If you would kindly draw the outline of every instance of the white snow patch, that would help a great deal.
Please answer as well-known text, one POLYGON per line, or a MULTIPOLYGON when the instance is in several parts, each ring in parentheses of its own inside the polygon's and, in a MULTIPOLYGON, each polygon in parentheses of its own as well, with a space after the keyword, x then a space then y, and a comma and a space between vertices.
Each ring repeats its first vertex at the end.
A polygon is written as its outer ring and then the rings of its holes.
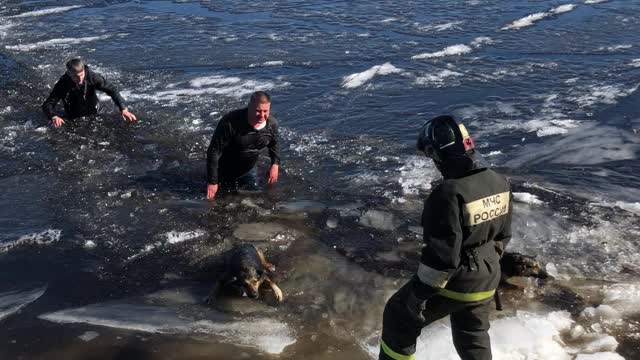
POLYGON ((472 51, 472 48, 466 45, 462 44, 456 44, 458 45, 453 45, 446 48, 440 51, 431 53, 425 53, 412 56, 411 59, 417 60, 422 59, 449 56, 456 55, 460 55, 468 53, 472 51))
POLYGON ((151 244, 147 244, 142 250, 137 253, 133 255, 128 257, 126 260, 127 262, 135 259, 145 255, 149 253, 155 249, 156 248, 162 246, 162 242, 156 242, 151 244))
POLYGON ((604 296, 603 304, 612 306, 619 311, 630 314, 638 314, 640 307, 640 284, 615 284, 603 288, 602 292, 604 296))
POLYGON ((451 21, 453 22, 449 22, 440 24, 433 24, 421 26, 416 27, 419 31, 426 32, 434 31, 438 32, 459 28, 460 25, 464 23, 464 21, 451 21))
MULTIPOLYGON (((125 98, 140 99, 155 101, 170 102, 182 102, 186 99, 191 99, 198 96, 211 95, 219 95, 240 98, 259 90, 266 91, 278 88, 283 88, 289 86, 289 82, 284 82, 277 84, 268 81, 248 80, 244 80, 234 77, 211 76, 193 79, 190 84, 193 88, 180 89, 159 91, 152 94, 138 94, 123 90, 122 94, 125 98), (211 87, 204 86, 215 85, 211 87)), ((170 89, 176 86, 174 83, 172 87, 166 86, 170 89)))
POLYGON ((250 64, 249 66, 250 68, 257 67, 263 67, 276 66, 280 66, 284 65, 284 61, 269 61, 259 64, 250 64))
POLYGON ((596 51, 603 51, 614 52, 618 50, 630 49, 634 46, 627 44, 624 45, 620 45, 604 47, 604 46, 597 49, 596 51))
POLYGON ((22 236, 16 240, 7 242, 0 243, 0 252, 5 251, 12 247, 20 245, 29 244, 47 245, 48 244, 59 241, 61 236, 61 230, 53 229, 49 229, 39 233, 34 233, 22 236))
POLYGON ((0 110, 0 115, 5 115, 10 114, 13 110, 12 106, 8 106, 0 110))
POLYGON ((69 6, 57 7, 46 9, 27 12, 17 15, 9 16, 9 18, 19 18, 39 16, 47 15, 56 13, 60 13, 84 7, 85 6, 79 5, 72 5, 74 6, 69 6))
POLYGON ((110 35, 105 35, 101 36, 86 37, 76 38, 63 38, 53 39, 45 41, 35 43, 20 45, 5 46, 10 50, 24 51, 28 51, 41 48, 50 48, 60 46, 64 47, 72 45, 106 39, 110 37, 110 35))
POLYGON ((597 336, 594 340, 585 345, 581 350, 583 352, 589 354, 600 352, 610 352, 615 351, 618 345, 617 341, 613 336, 607 335, 600 335, 602 336, 597 336))
POLYGON ((402 193, 405 195, 416 195, 431 189, 431 182, 441 177, 440 172, 436 169, 431 160, 423 156, 422 157, 413 155, 409 157, 405 163, 399 169, 400 174, 398 177, 398 182, 402 189, 402 193))
POLYGON ((545 203, 539 199, 536 195, 524 192, 513 192, 513 196, 515 201, 523 203, 539 205, 545 203))
MULTIPOLYGON (((215 85, 225 85, 236 84, 242 81, 239 77, 226 77, 219 75, 212 75, 214 76, 200 77, 196 78, 190 81, 190 85, 196 88, 200 88, 204 86, 215 85)), ((176 86, 174 83, 172 87, 176 86)))
POLYGON ((451 78, 462 77, 464 74, 446 69, 445 69, 433 74, 427 74, 420 76, 416 77, 414 81, 416 85, 425 86, 430 86, 430 85, 438 87, 443 86, 447 84, 446 80, 451 78))
POLYGON ((614 202, 616 203, 606 202, 601 202, 590 204, 594 206, 607 207, 611 208, 613 207, 617 207, 624 210, 635 214, 640 215, 640 203, 638 202, 631 203, 627 202, 619 201, 614 202))
POLYGON ((402 72, 402 69, 397 68, 388 62, 381 65, 376 65, 365 71, 360 73, 356 73, 343 77, 342 87, 347 88, 356 88, 363 85, 377 75, 387 75, 402 72))
POLYGON ((88 331, 82 334, 83 335, 78 336, 78 338, 85 342, 89 342, 93 340, 99 336, 99 333, 98 333, 94 331, 88 331))
MULTIPOLYGON (((638 84, 632 88, 628 88, 621 84, 617 85, 593 85, 586 87, 588 93, 578 96, 573 99, 582 107, 589 107, 600 103, 603 104, 616 104, 619 97, 620 98, 625 97, 630 95, 636 91, 640 85, 638 84)), ((583 91, 584 87, 579 90, 583 91)))
POLYGON ((573 10, 578 6, 574 4, 566 4, 557 7, 551 10, 550 9, 550 13, 555 14, 559 14, 569 12, 573 10))
MULTIPOLYGON (((574 323, 569 313, 564 311, 540 315, 528 312, 518 311, 515 316, 505 317, 492 321, 490 331, 492 350, 494 359, 511 359, 515 360, 534 359, 557 360, 572 360, 576 351, 581 354, 582 349, 575 349, 565 346, 562 342, 560 335, 571 330, 574 323)), ((452 342, 450 325, 448 321, 439 321, 423 329, 417 345, 416 358, 423 359, 455 360, 459 359, 452 342)), ((372 359, 377 358, 379 345, 370 343, 363 346, 369 353, 372 359)))
POLYGON ((378 210, 372 209, 368 209, 361 215, 360 219, 360 223, 365 226, 374 228, 382 230, 394 230, 399 226, 398 222, 393 214, 389 212, 378 210))
POLYGON ((489 44, 494 44, 495 42, 492 38, 488 37, 476 37, 470 44, 476 48, 486 44, 491 45, 489 44))
POLYGON ((531 14, 527 16, 517 20, 508 25, 504 26, 501 30, 505 30, 518 29, 534 25, 537 22, 548 17, 572 11, 577 7, 573 4, 565 4, 552 9, 547 12, 543 12, 531 14))
POLYGON ((15 24, 7 20, 2 24, 0 26, 0 37, 4 37, 8 34, 8 30, 14 26, 15 26, 15 24))
POLYGON ((502 30, 519 29, 525 27, 532 26, 536 22, 541 20, 550 15, 545 12, 537 13, 528 15, 525 17, 517 20, 508 25, 500 29, 502 30))
MULTIPOLYGON (((624 360, 624 358, 620 355, 616 353, 608 352, 597 352, 599 353, 589 354, 580 354, 574 359, 577 360, 624 360)), ((596 0, 590 0, 593 1, 598 1, 596 0)), ((602 0, 599 1, 602 2, 602 0)))
POLYGON ((175 231, 171 231, 165 234, 164 235, 166 239, 169 244, 174 244, 179 243, 206 235, 206 232, 203 230, 195 230, 193 231, 181 232, 175 231))

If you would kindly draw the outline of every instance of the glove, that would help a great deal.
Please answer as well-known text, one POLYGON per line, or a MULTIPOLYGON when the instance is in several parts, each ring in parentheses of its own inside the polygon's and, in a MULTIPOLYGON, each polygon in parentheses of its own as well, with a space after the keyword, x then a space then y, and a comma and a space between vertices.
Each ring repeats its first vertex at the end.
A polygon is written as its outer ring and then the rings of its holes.
POLYGON ((498 254, 501 259, 504 253, 504 243, 501 241, 494 241, 494 247, 497 254, 498 254))
POLYGON ((406 306, 408 311, 409 317, 416 321, 417 323, 422 324, 427 321, 424 316, 423 312, 426 308, 426 300, 420 299, 418 298, 413 290, 410 290, 407 297, 406 302, 406 306))
POLYGON ((426 302, 437 293, 437 289, 434 288, 421 282, 416 275, 412 279, 406 304, 410 315, 413 319, 420 323, 424 323, 426 320, 422 312, 426 309, 426 302))

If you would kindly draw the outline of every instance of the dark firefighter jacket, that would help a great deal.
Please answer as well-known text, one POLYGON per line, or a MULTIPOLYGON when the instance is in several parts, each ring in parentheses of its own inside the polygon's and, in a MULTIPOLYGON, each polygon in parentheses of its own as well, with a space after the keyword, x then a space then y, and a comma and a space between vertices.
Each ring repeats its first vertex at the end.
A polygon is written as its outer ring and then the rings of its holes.
POLYGON ((72 119, 83 116, 92 115, 97 113, 98 98, 95 90, 101 91, 109 95, 121 111, 126 108, 124 101, 116 89, 106 81, 104 77, 92 71, 85 64, 85 79, 82 85, 77 86, 69 75, 65 73, 58 81, 55 85, 49 96, 43 104, 42 108, 46 116, 50 119, 56 115, 54 111, 56 105, 61 99, 64 105, 65 116, 72 119))
POLYGON ((421 283, 429 286, 443 296, 462 301, 479 301, 493 296, 500 280, 499 256, 494 247, 496 241, 501 241, 505 247, 511 237, 511 224, 512 202, 509 183, 504 177, 489 169, 480 169, 460 178, 445 179, 443 183, 436 187, 425 202, 422 220, 425 242, 417 275, 421 283))
POLYGON ((244 108, 232 111, 223 117, 216 128, 207 153, 207 179, 209 184, 219 184, 219 177, 232 180, 245 174, 255 166, 261 150, 267 146, 272 164, 280 164, 280 152, 278 138, 278 124, 275 117, 269 116, 266 126, 259 130, 254 129, 248 122, 248 109, 244 108))

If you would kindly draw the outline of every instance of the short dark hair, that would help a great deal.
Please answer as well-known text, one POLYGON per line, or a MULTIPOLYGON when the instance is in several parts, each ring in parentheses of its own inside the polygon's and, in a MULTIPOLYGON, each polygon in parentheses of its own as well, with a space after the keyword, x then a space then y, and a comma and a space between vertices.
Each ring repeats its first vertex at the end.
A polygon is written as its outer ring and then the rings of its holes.
POLYGON ((67 71, 73 71, 77 72, 81 70, 84 66, 85 65, 82 59, 78 58, 73 58, 66 63, 66 67, 67 71))
POLYGON ((251 96, 249 102, 249 104, 258 104, 271 103, 271 99, 270 95, 266 92, 262 91, 255 91, 251 96))

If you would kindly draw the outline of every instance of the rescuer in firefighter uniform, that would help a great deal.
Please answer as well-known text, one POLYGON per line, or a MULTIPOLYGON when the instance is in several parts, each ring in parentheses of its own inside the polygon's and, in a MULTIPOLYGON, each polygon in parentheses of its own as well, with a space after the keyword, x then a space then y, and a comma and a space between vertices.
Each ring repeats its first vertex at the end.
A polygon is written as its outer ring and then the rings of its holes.
POLYGON ((444 115, 434 118, 423 126, 419 135, 417 147, 434 161, 444 178, 443 182, 434 189, 424 204, 422 219, 425 243, 417 273, 389 299, 384 309, 382 338, 379 359, 409 360, 415 358, 416 340, 424 327, 450 314, 454 346, 462 360, 486 360, 492 358, 489 334, 489 314, 493 298, 501 276, 499 260, 505 246, 511 238, 511 200, 510 185, 506 179, 485 166, 464 126, 457 124, 453 117, 444 115))

